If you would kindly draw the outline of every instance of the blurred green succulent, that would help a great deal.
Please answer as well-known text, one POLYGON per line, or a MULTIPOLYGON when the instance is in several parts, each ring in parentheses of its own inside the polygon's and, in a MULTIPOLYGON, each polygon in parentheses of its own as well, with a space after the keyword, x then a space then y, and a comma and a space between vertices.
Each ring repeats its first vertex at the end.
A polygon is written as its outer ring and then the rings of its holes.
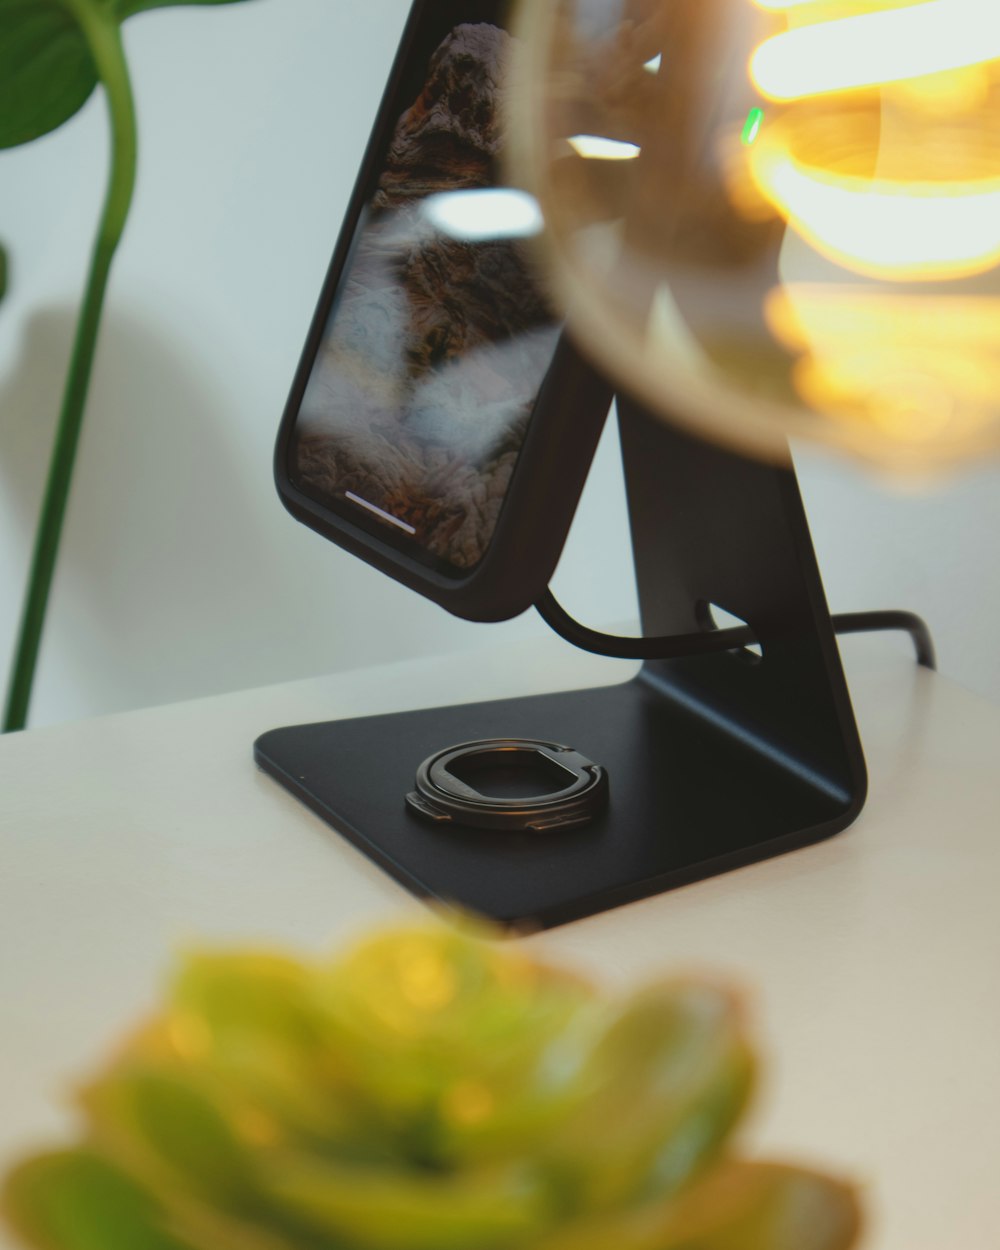
POLYGON ((843 1184, 796 1167, 736 1160, 729 1141, 752 1089, 754 1062, 736 1001, 719 987, 691 980, 667 981, 613 1003, 578 978, 473 934, 430 925, 371 937, 336 962, 309 965, 269 953, 202 954, 189 959, 179 972, 164 1009, 81 1095, 86 1128, 79 1146, 31 1158, 8 1176, 3 1197, 5 1214, 26 1243, 44 1250, 844 1250, 855 1238, 858 1222, 855 1195, 843 1184))

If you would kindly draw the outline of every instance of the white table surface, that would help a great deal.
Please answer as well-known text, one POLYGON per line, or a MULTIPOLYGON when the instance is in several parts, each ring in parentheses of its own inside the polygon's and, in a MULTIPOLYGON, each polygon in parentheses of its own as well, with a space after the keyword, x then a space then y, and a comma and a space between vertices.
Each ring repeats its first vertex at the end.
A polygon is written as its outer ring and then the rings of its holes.
MULTIPOLYGON (((747 1139, 753 1149, 816 1161, 861 1179, 867 1190, 870 1250, 998 1250, 1000 1232, 1000 709, 912 665, 901 640, 869 638, 845 642, 845 656, 872 779, 868 806, 853 828, 825 843, 528 939, 540 951, 622 986, 670 969, 710 968, 747 985, 768 1061, 768 1078, 747 1139)), ((328 949, 365 924, 417 914, 421 906, 252 765, 251 740, 277 725, 607 682, 629 674, 632 666, 584 657, 556 642, 403 664, 30 732, 0 740, 0 1168, 18 1151, 67 1132, 66 1092, 153 1001, 174 953, 193 943, 272 942, 310 952, 328 949)))

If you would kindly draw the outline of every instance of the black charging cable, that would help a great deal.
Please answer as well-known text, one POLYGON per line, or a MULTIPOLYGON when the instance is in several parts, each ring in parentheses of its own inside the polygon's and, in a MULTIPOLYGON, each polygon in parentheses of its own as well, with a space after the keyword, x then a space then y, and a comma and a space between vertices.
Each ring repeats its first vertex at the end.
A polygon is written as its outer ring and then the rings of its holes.
MULTIPOLYGON (((578 622, 559 604, 549 588, 535 604, 537 611, 554 632, 580 649, 607 657, 638 660, 670 659, 733 650, 755 644, 759 641, 749 627, 745 626, 658 637, 630 637, 609 634, 594 630, 578 622)), ((837 614, 832 617, 834 632, 840 634, 886 631, 902 631, 909 634, 914 645, 918 664, 931 670, 937 669, 933 639, 926 623, 916 613, 900 610, 878 611, 837 614)))

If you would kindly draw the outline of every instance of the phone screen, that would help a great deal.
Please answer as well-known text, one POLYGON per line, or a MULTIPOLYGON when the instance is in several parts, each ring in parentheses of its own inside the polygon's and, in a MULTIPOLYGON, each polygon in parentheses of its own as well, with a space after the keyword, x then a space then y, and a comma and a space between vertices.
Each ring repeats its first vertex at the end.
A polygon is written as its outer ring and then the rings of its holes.
POLYGON ((539 229, 537 208, 529 198, 497 183, 504 139, 504 86, 512 39, 497 19, 505 4, 444 2, 427 4, 390 100, 390 136, 370 171, 363 210, 353 232, 289 443, 288 477, 301 492, 434 568, 459 577, 475 568, 489 547, 542 382, 551 364, 560 331, 524 257, 524 238, 539 229))

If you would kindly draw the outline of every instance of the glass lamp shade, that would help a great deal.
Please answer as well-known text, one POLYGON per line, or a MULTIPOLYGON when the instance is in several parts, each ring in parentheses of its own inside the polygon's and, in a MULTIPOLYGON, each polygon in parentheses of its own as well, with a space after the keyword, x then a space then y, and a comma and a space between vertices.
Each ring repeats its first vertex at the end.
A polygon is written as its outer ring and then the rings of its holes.
POLYGON ((519 43, 510 95, 513 178, 538 198, 547 226, 541 243, 548 276, 579 342, 617 382, 652 407, 702 435, 759 455, 784 458, 789 435, 817 439, 892 470, 924 472, 992 451, 1000 444, 1000 0, 521 0, 514 20, 519 43))

